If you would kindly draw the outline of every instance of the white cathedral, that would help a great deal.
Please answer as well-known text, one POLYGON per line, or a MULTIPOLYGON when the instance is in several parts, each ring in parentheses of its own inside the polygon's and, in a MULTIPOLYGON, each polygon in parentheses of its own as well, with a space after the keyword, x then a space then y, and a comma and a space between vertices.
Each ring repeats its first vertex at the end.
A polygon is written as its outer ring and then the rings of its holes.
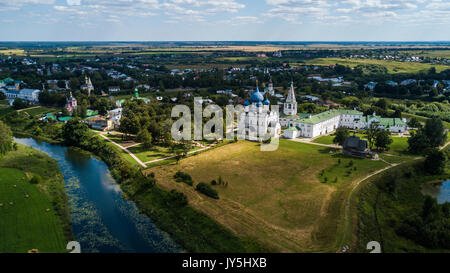
POLYGON ((261 141, 266 139, 269 137, 278 137, 281 132, 281 127, 279 121, 279 115, 278 111, 271 109, 269 100, 263 96, 259 89, 257 82, 256 90, 251 94, 250 101, 246 100, 244 103, 244 111, 239 115, 238 124, 238 132, 239 138, 254 141, 261 141), (239 129, 243 127, 243 131, 239 129))

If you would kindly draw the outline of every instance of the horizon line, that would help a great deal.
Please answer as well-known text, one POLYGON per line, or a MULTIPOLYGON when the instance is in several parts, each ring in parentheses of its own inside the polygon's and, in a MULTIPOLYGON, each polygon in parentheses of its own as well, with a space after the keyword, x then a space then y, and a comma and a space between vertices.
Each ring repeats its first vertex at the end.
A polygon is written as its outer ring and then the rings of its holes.
POLYGON ((200 42, 212 42, 235 43, 237 42, 246 43, 244 42, 253 43, 257 42, 266 43, 276 42, 281 43, 359 43, 357 42, 364 43, 450 43, 450 40, 397 40, 399 41, 393 40, 326 40, 296 40, 298 41, 290 40, 146 40, 148 41, 142 40, 83 40, 9 40, 1 41, 0 39, 0 43, 32 43, 30 42, 38 43, 40 42, 45 43, 60 42, 64 43, 75 42, 107 43, 178 43, 187 42, 191 43, 200 42))

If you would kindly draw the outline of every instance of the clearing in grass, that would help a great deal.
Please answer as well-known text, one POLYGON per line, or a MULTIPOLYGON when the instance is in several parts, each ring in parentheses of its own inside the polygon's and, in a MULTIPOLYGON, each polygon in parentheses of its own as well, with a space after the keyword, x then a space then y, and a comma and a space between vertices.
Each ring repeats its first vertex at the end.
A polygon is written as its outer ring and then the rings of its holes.
POLYGON ((335 251, 337 239, 341 225, 346 198, 354 183, 370 173, 388 166, 385 162, 366 159, 352 159, 338 156, 334 149, 285 140, 281 140, 279 149, 274 152, 261 152, 258 143, 241 141, 208 151, 173 164, 151 168, 148 172, 154 172, 160 186, 167 189, 176 189, 186 194, 190 205, 211 217, 238 235, 253 238, 277 252, 296 252, 335 251), (206 196, 195 190, 195 186, 200 182, 209 183, 213 180, 219 181, 219 177, 224 182, 220 185, 216 184, 212 186, 218 193, 220 199, 216 200, 206 196), (194 187, 176 182, 173 177, 178 170, 190 174, 194 181, 194 187), (325 183, 321 179, 320 172, 328 173, 338 178, 339 183, 334 183, 331 179, 325 183), (351 175, 346 175, 348 163, 351 159, 356 168, 351 175), (342 169, 336 165, 341 158, 342 169))

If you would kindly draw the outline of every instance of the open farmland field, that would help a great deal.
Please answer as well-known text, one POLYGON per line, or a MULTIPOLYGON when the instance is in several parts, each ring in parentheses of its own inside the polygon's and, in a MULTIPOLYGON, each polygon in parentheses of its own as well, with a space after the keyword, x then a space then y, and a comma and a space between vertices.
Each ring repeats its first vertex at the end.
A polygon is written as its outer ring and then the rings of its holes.
POLYGON ((421 57, 440 58, 450 58, 450 50, 434 50, 428 51, 424 50, 426 51, 399 51, 399 53, 407 53, 411 54, 411 56, 421 57))
POLYGON ((25 56, 26 54, 26 52, 22 49, 0 49, 0 55, 8 55, 25 56))
POLYGON ((281 140, 279 149, 274 152, 261 152, 259 144, 245 141, 227 145, 180 161, 180 163, 151 168, 146 172, 154 172, 159 185, 166 189, 176 189, 185 193, 189 199, 190 205, 211 217, 240 236, 251 237, 272 249, 283 252, 297 252, 336 251, 337 243, 343 219, 343 214, 346 198, 355 182, 371 173, 388 166, 385 162, 379 161, 346 158, 328 148, 290 141, 281 140), (196 192, 193 187, 174 181, 173 175, 180 170, 191 175, 195 183, 204 182, 208 183, 221 177, 229 186, 212 186, 219 192, 220 200, 214 200, 196 192), (322 171, 340 176, 338 184, 329 179, 325 184, 320 174, 322 171), (345 170, 347 161, 352 161, 355 168, 349 176, 345 170), (338 166, 339 159, 345 162, 338 166))
POLYGON ((329 58, 319 58, 315 59, 306 61, 306 64, 311 65, 333 65, 338 64, 353 67, 360 65, 372 65, 383 66, 387 68, 390 73, 416 73, 420 71, 424 71, 428 70, 432 67, 435 67, 437 72, 440 72, 447 69, 450 69, 450 66, 440 65, 435 65, 423 63, 401 62, 380 60, 364 59, 351 59, 329 58))
POLYGON ((66 205, 63 180, 56 163, 47 156, 30 148, 19 145, 19 149, 9 153, 0 159, 0 213, 1 217, 0 226, 0 252, 7 252, 11 253, 18 252, 23 253, 36 248, 41 252, 65 252, 65 247, 67 243, 67 236, 71 236, 68 215, 63 209, 66 205), (42 181, 36 185, 29 182, 31 178, 36 175, 42 176, 42 181), (62 218, 58 216, 59 213, 66 214, 66 222, 62 223, 62 218), (55 205, 63 210, 56 211, 55 205))

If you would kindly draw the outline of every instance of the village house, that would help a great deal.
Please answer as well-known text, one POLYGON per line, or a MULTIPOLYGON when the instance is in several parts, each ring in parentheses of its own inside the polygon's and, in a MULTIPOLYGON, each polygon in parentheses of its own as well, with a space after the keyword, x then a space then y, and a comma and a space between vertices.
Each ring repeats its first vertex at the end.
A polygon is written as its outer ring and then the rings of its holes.
POLYGON ((366 140, 362 140, 358 137, 354 136, 349 136, 345 141, 343 145, 343 154, 349 156, 361 158, 365 158, 369 156, 370 152, 368 148, 368 145, 366 140))
POLYGON ((108 92, 111 93, 121 92, 119 91, 121 90, 119 86, 112 86, 108 88, 108 92))

